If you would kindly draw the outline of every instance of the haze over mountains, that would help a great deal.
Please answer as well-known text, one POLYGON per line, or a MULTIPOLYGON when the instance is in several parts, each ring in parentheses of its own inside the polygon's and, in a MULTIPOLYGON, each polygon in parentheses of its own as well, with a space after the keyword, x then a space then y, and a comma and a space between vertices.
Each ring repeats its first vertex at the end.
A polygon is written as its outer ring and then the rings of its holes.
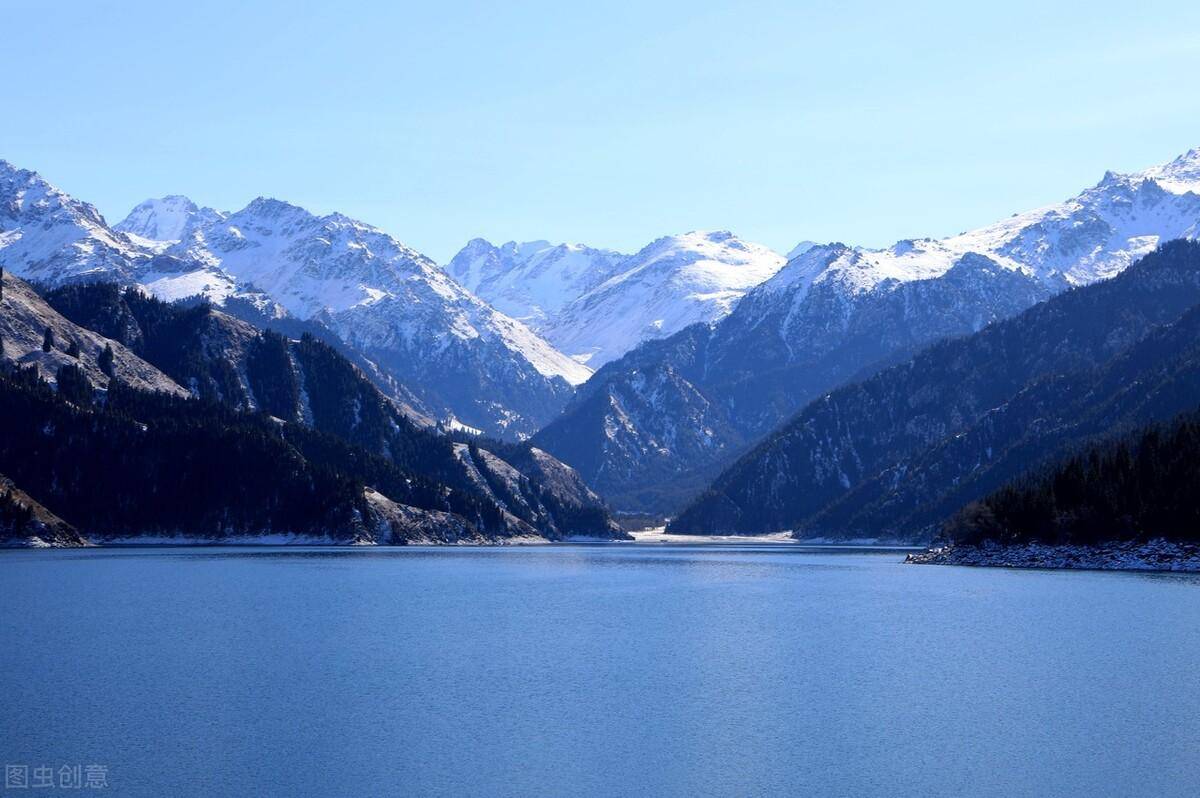
MULTIPOLYGON (((615 509, 670 514, 684 508, 727 468, 806 406, 841 386, 869 378, 945 338, 974 334, 1061 293, 1112 278, 1166 241, 1200 236, 1200 149, 1169 162, 1128 176, 1108 172, 1096 185, 1067 200, 945 239, 913 238, 876 251, 841 243, 800 243, 785 257, 727 232, 696 232, 662 237, 632 255, 579 244, 469 242, 444 268, 378 228, 336 213, 318 216, 281 200, 260 197, 234 213, 205 207, 179 195, 147 200, 111 227, 94 208, 57 189, 35 173, 0 162, 0 265, 44 288, 110 280, 168 301, 207 299, 246 322, 297 337, 305 331, 336 346, 413 423, 531 442, 569 465, 615 509)), ((764 495, 736 499, 728 474, 675 527, 697 532, 710 522, 738 532, 791 527, 786 513, 747 522, 744 510, 728 515, 728 501, 770 503, 764 495)), ((35 321, 14 332, 31 363, 38 360, 35 321)), ((878 475, 844 470, 847 490, 878 475)), ((811 487, 784 480, 789 491, 804 493, 811 487)))

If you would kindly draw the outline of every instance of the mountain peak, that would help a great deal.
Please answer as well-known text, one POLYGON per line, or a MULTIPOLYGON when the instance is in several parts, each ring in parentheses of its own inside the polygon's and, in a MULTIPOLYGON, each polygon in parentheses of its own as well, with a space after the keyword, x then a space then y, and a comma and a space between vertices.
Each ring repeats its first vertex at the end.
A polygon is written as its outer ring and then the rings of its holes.
POLYGON ((541 330, 550 318, 567 304, 612 276, 625 256, 610 250, 597 249, 576 243, 556 243, 541 239, 521 242, 510 240, 498 246, 482 238, 474 238, 446 265, 445 270, 461 284, 505 313, 526 323, 536 330, 541 330))
POLYGON ((1139 175, 1154 180, 1163 188, 1172 193, 1193 193, 1200 194, 1200 148, 1193 148, 1168 163, 1145 170, 1139 175))
POLYGON ((14 175, 19 173, 29 171, 27 170, 23 170, 4 159, 0 158, 0 175, 14 175))
POLYGON ((805 253, 819 245, 816 241, 804 240, 795 245, 785 256, 789 261, 805 253))
POLYGON ((156 199, 147 199, 138 205, 120 222, 113 226, 116 230, 155 242, 175 242, 181 240, 200 223, 221 218, 222 214, 210 208, 201 208, 188 197, 181 195, 169 195, 156 199))
POLYGON ((715 321, 727 315, 746 292, 773 276, 785 264, 785 258, 766 247, 741 240, 728 231, 693 231, 659 238, 617 265, 613 276, 567 305, 545 329, 548 339, 572 357, 597 367, 624 354, 642 341, 666 337, 693 323, 715 321))
POLYGON ((276 218, 287 215, 291 215, 315 218, 313 214, 301 207, 286 201, 270 197, 260 196, 252 200, 238 215, 249 214, 269 218, 276 218))

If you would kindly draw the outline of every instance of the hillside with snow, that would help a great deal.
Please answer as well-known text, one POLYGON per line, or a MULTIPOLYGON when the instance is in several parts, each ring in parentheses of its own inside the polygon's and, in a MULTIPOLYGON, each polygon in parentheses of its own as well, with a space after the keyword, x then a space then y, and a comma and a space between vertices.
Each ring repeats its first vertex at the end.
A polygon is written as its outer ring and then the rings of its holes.
POLYGON ((430 416, 508 437, 527 436, 555 416, 590 369, 561 353, 526 325, 503 314, 462 287, 429 259, 377 228, 337 213, 319 216, 280 200, 260 198, 233 214, 202 207, 182 196, 171 196, 140 203, 122 222, 110 227, 96 209, 67 195, 34 173, 0 162, 0 263, 19 276, 51 286, 83 281, 104 280, 139 286, 167 301, 202 296, 220 305, 243 300, 264 316, 322 324, 396 378, 430 416))
POLYGON ((573 244, 552 245, 544 241, 496 246, 477 238, 468 244, 446 267, 449 273, 471 290, 511 315, 526 321, 560 350, 580 362, 596 369, 648 340, 664 338, 693 323, 716 321, 726 316, 747 291, 774 275, 786 263, 783 257, 765 247, 741 240, 729 232, 696 232, 660 238, 632 256, 573 244))
POLYGON ((619 357, 643 341, 664 338, 694 323, 716 321, 728 315, 747 291, 771 277, 784 265, 784 258, 766 247, 741 240, 729 232, 695 232, 657 239, 624 262, 619 273, 569 304, 543 329, 544 335, 563 352, 595 368, 619 357))
MULTIPOLYGON (((1119 273, 1163 241, 1200 235, 1200 148, 1163 165, 1128 175, 1108 173, 1094 186, 1069 199, 953 237, 908 239, 882 250, 835 244, 797 246, 786 266, 746 294, 727 317, 712 326, 691 328, 660 342, 649 343, 600 369, 560 419, 538 435, 539 444, 568 462, 579 458, 584 476, 621 509, 668 511, 679 506, 679 485, 696 486, 813 399, 846 382, 858 380, 906 358, 938 339, 976 332, 1068 288, 1090 284, 1119 273), (699 440, 680 432, 704 430, 699 440)), ((571 354, 568 342, 555 341, 571 354)))
POLYGON ((540 329, 569 303, 616 274, 627 255, 612 250, 591 248, 580 244, 552 244, 546 241, 508 242, 497 246, 478 238, 469 242, 446 266, 446 271, 463 286, 504 313, 526 323, 534 329, 540 329))
MULTIPOLYGON (((348 343, 395 374, 436 415, 501 435, 528 434, 550 417, 591 371, 561 354, 525 325, 499 312, 456 283, 430 259, 372 226, 337 213, 319 217, 300 207, 274 199, 258 198, 241 210, 187 227, 170 215, 161 225, 156 218, 141 220, 140 229, 183 229, 183 238, 163 250, 163 254, 200 267, 183 277, 153 275, 147 286, 162 293, 165 286, 198 276, 227 275, 228 285, 206 293, 217 298, 239 286, 257 289, 298 319, 319 319, 348 343)), ((135 221, 127 219, 120 226, 134 227, 135 221)))
POLYGON ((133 278, 135 264, 147 258, 148 254, 125 235, 108 227, 99 211, 92 205, 75 199, 43 180, 36 172, 19 168, 0 159, 0 257, 5 268, 25 279, 44 282, 62 282, 110 274, 127 281, 133 278))
POLYGON ((985 255, 1001 267, 1025 275, 1055 289, 1087 284, 1116 275, 1164 241, 1198 236, 1197 197, 1200 192, 1200 147, 1166 164, 1130 174, 1108 173, 1094 186, 1065 201, 1012 216, 1000 222, 944 239, 904 239, 885 249, 844 248, 833 261, 825 262, 832 246, 801 245, 801 251, 765 290, 800 288, 802 292, 813 279, 839 281, 849 292, 866 292, 883 285, 940 277, 966 254, 985 255))

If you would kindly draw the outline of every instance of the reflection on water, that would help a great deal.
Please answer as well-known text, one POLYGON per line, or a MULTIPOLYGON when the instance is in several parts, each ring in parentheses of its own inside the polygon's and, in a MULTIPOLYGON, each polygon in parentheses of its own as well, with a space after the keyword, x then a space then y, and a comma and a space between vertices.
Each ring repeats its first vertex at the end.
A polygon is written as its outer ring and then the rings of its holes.
POLYGON ((0 757, 10 763, 106 762, 112 794, 149 796, 446 794, 697 795, 1191 795, 1199 759, 1200 578, 1195 575, 1017 571, 902 565, 903 551, 741 545, 597 545, 502 548, 140 548, 0 552, 0 670, 9 689, 0 705, 0 757))

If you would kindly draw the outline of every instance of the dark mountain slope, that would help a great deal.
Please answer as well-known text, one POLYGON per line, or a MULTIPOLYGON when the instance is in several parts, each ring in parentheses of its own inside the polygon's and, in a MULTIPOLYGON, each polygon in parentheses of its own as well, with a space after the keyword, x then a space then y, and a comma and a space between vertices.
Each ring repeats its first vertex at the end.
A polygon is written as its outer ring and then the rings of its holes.
POLYGON ((972 546, 989 541, 1002 544, 1043 543, 1054 545, 1089 545, 1117 541, 1146 541, 1157 538, 1186 543, 1200 543, 1200 415, 1193 411, 1166 423, 1153 424, 1113 441, 1095 444, 1061 462, 1017 479, 963 509, 944 528, 947 543, 972 546))
POLYGON ((811 534, 837 534, 839 530, 854 530, 862 534, 925 539, 956 509, 1037 465, 1058 458, 1086 441, 1170 417, 1200 402, 1200 310, 1198 306, 1170 325, 1157 329, 1101 367, 1041 378, 967 428, 890 467, 837 500, 806 524, 805 531, 811 534))
MULTIPOLYGON (((532 468, 520 476, 535 499, 512 506, 488 484, 472 478, 450 440, 414 423, 402 406, 384 396, 365 374, 331 346, 307 334, 295 342, 269 330, 259 330, 204 303, 187 305, 167 304, 112 285, 94 284, 61 287, 48 293, 49 300, 78 321, 125 340, 134 351, 160 367, 200 398, 238 411, 261 411, 288 423, 284 436, 304 453, 373 488, 393 501, 406 501, 401 486, 416 479, 472 499, 466 506, 433 498, 426 488, 417 507, 482 517, 488 534, 545 535, 554 538, 575 534, 607 537, 620 534, 598 497, 588 491, 569 490, 561 495, 532 468), (305 426, 322 435, 306 437, 305 426)), ((492 441, 480 441, 478 446, 502 446, 492 441)))
MULTIPOLYGON (((905 463, 924 449, 959 434, 1045 376, 1098 368, 1163 324, 1169 324, 1200 301, 1200 244, 1173 241, 1111 280, 1062 294, 1019 315, 965 338, 937 343, 904 364, 886 370, 863 382, 843 387, 805 407, 797 416, 722 474, 709 490, 671 525, 675 531, 697 533, 723 531, 746 533, 803 528, 820 511, 858 485, 892 468, 903 473, 905 463)), ((878 490, 868 501, 879 500, 878 490)))
POLYGON ((535 443, 579 468, 582 474, 619 508, 670 512, 689 499, 750 445, 821 393, 909 357, 921 347, 940 338, 978 330, 988 322, 1013 315, 1049 295, 1049 290, 1024 274, 1001 268, 987 258, 968 254, 937 279, 884 283, 866 293, 833 279, 801 287, 788 271, 825 267, 852 252, 841 245, 829 245, 824 261, 816 251, 803 256, 816 264, 793 262, 771 281, 750 292, 727 318, 715 326, 694 325, 667 339, 648 343, 599 370, 582 388, 562 416, 533 437, 535 443))
POLYGON ((208 403, 134 391, 114 381, 103 403, 85 406, 70 403, 29 369, 0 375, 0 414, 6 421, 6 434, 0 438, 0 469, 64 520, 88 536, 179 534, 219 537, 281 533, 329 536, 348 542, 366 535, 361 518, 366 509, 359 486, 336 472, 308 461, 284 441, 266 416, 248 416, 208 403))

